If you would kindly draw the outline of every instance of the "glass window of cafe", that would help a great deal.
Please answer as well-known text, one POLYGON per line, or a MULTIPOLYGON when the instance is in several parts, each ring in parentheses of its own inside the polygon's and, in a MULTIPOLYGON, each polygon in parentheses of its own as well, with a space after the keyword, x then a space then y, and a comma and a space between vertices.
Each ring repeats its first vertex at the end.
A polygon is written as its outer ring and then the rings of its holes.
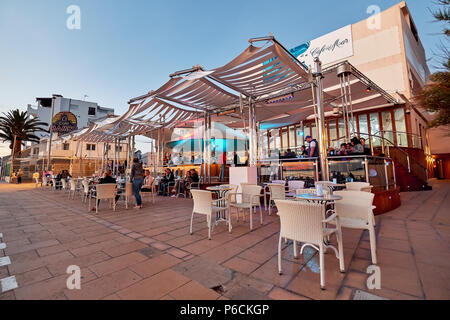
POLYGON ((394 110, 395 124, 397 141, 397 145, 403 147, 408 147, 408 142, 407 135, 406 131, 405 112, 403 108, 398 108, 394 110))
POLYGON ((386 145, 393 145, 394 143, 393 124, 391 116, 391 112, 390 110, 388 111, 383 111, 381 114, 382 120, 383 136, 387 141, 386 140, 386 145))
POLYGON ((295 126, 290 126, 289 129, 289 147, 291 148, 295 148, 297 147, 296 143, 296 139, 295 126))
POLYGON ((289 148, 288 137, 288 130, 287 128, 283 128, 282 131, 282 146, 284 151, 289 148))
POLYGON ((364 138, 364 139, 368 140, 369 135, 368 118, 367 114, 362 114, 358 116, 359 128, 359 132, 360 138, 364 138))
POLYGON ((330 119, 329 122, 329 145, 332 147, 337 148, 339 144, 337 140, 338 139, 337 132, 337 126, 336 119, 330 119))

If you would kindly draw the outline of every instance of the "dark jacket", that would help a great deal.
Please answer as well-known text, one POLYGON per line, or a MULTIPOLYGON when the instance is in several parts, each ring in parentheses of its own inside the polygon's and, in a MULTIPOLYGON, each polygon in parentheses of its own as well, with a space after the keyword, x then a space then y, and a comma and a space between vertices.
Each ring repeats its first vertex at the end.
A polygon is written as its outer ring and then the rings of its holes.
POLYGON ((131 173, 131 179, 133 180, 136 178, 144 178, 144 170, 142 166, 142 163, 133 163, 131 173))
POLYGON ((99 180, 99 184, 116 184, 116 179, 110 176, 106 176, 106 178, 102 178, 99 180))

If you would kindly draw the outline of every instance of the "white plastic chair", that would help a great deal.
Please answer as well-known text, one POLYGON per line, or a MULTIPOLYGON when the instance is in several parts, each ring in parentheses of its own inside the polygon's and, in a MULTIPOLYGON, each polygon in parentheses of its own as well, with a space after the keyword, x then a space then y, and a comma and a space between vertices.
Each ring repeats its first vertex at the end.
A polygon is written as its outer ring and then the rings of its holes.
POLYGON ((43 176, 42 179, 42 185, 41 185, 43 189, 44 189, 48 188, 48 184, 49 184, 48 180, 46 176, 43 176))
POLYGON ((65 179, 61 179, 61 186, 62 184, 61 190, 64 191, 70 191, 68 187, 67 182, 65 179))
POLYGON ((85 178, 81 183, 82 183, 82 187, 83 187, 81 195, 82 199, 84 203, 86 202, 90 194, 89 183, 85 178))
POLYGON ((324 220, 325 204, 311 203, 287 200, 275 200, 280 218, 280 235, 278 249, 278 262, 279 274, 282 275, 281 258, 281 254, 282 238, 294 240, 294 256, 296 253, 296 242, 303 243, 300 253, 302 254, 305 247, 309 246, 319 251, 320 271, 320 281, 321 289, 325 290, 325 275, 324 254, 327 247, 333 249, 340 264, 340 271, 345 273, 344 256, 339 216, 335 213, 328 218, 324 220), (336 234, 338 246, 338 250, 333 246, 325 244, 324 239, 332 235, 336 234), (337 228, 328 228, 324 226, 331 222, 335 224, 337 228))
POLYGON ((285 200, 286 198, 285 186, 280 184, 269 184, 268 186, 270 191, 269 206, 269 215, 271 215, 271 210, 274 203, 271 203, 275 200, 285 200))
POLYGON ((225 208, 213 205, 222 199, 213 200, 211 192, 202 190, 198 190, 192 189, 191 191, 194 202, 194 205, 191 217, 190 226, 190 234, 193 235, 193 221, 194 213, 206 215, 207 219, 208 233, 208 239, 211 240, 212 219, 213 215, 219 212, 228 211, 228 216, 229 232, 231 232, 231 222, 229 206, 225 208))
MULTIPOLYGON (((259 207, 260 215, 260 223, 263 224, 263 219, 261 206, 260 201, 262 187, 257 185, 245 184, 241 184, 242 192, 233 194, 229 193, 229 199, 233 198, 233 195, 236 196, 233 202, 230 200, 230 207, 237 208, 237 217, 239 222, 239 213, 241 209, 246 210, 244 209, 249 209, 250 217, 250 230, 253 230, 253 207, 259 207)), ((245 211, 243 215, 245 220, 245 211)), ((231 210, 230 213, 231 216, 231 210)))
POLYGON ((371 183, 361 182, 350 182, 346 183, 346 190, 351 191, 358 191, 369 192, 369 194, 372 190, 372 186, 369 184, 371 183))
POLYGON ((143 197, 143 199, 145 195, 150 195, 152 198, 152 203, 155 204, 155 193, 158 191, 155 191, 157 187, 156 186, 156 179, 152 178, 151 179, 150 185, 145 185, 141 188, 146 189, 151 191, 145 191, 145 192, 141 190, 141 194, 143 197))
POLYGON ((122 198, 124 199, 126 207, 127 210, 128 208, 128 203, 130 198, 132 198, 133 194, 133 184, 129 182, 125 184, 125 193, 118 194, 120 195, 119 200, 122 198))
MULTIPOLYGON (((74 199, 76 192, 80 190, 77 188, 77 184, 76 184, 75 180, 71 179, 69 182, 68 198, 70 199, 70 198, 72 194, 72 199, 74 199)), ((63 186, 64 188, 64 183, 63 186)), ((63 179, 62 181, 64 181, 63 179)), ((66 186, 67 188, 67 185, 66 186)))
POLYGON ((374 194, 362 191, 337 191, 333 194, 343 196, 343 199, 336 202, 334 210, 339 215, 341 226, 345 228, 369 230, 372 263, 377 265, 376 250, 376 244, 375 221, 373 210, 375 208, 373 205, 374 194))
MULTIPOLYGON (((96 208, 96 212, 98 215, 98 209, 100 201, 101 200, 110 200, 114 211, 116 207, 115 204, 116 188, 116 184, 100 184, 96 185, 96 194, 91 196, 95 199, 96 208)), ((91 198, 90 196, 89 198, 89 207, 90 209, 91 202, 91 198)))

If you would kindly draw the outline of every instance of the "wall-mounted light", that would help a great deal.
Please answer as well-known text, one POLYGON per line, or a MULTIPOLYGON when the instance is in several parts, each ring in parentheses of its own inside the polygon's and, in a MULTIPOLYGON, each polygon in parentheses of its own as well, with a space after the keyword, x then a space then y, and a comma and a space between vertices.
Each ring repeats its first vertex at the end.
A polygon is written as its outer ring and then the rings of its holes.
POLYGON ((368 93, 372 92, 372 88, 371 87, 367 87, 366 92, 368 93))

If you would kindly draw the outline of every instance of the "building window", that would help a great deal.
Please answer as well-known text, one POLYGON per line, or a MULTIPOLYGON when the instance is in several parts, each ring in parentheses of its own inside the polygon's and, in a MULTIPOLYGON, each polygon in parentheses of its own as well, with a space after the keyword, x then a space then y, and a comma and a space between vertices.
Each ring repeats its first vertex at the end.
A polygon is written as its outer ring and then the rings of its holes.
POLYGON ((86 146, 86 150, 89 151, 95 151, 96 149, 96 145, 94 144, 87 144, 86 146))
POLYGON ((304 139, 305 135, 303 130, 302 129, 301 125, 300 125, 296 127, 297 141, 297 146, 300 147, 304 145, 304 139))
POLYGON ((64 143, 63 146, 63 150, 64 150, 66 151, 70 149, 70 143, 64 143))
POLYGON ((382 119, 383 136, 385 139, 385 144, 389 145, 393 145, 394 144, 394 140, 393 125, 391 115, 391 111, 385 111, 381 113, 382 119))
POLYGON ((291 126, 290 128, 289 126, 289 145, 291 149, 296 148, 296 139, 295 126, 291 126))
POLYGON ((95 116, 96 114, 96 108, 92 107, 89 107, 88 110, 88 115, 91 116, 95 116))
POLYGON ((33 151, 34 156, 35 155, 39 154, 39 148, 34 148, 33 151))
POLYGON ((123 151, 123 147, 121 146, 117 148, 116 147, 116 151, 121 152, 123 151))
POLYGON ((331 147, 338 148, 339 146, 339 142, 336 140, 338 139, 337 132, 336 120, 334 119, 330 119, 329 122, 329 134, 330 132, 329 140, 329 144, 331 147))
POLYGON ((282 128, 282 142, 283 150, 285 150, 289 148, 288 136, 288 132, 287 128, 282 128))
POLYGON ((359 124, 359 130, 360 138, 364 138, 367 142, 369 137, 369 132, 368 123, 367 114, 362 114, 358 116, 359 124))
POLYGON ((397 145, 403 147, 408 147, 408 139, 406 131, 405 113, 403 108, 396 108, 394 114, 395 120, 395 124, 397 140, 397 145))
POLYGON ((372 138, 372 145, 375 147, 381 146, 381 139, 378 137, 381 136, 379 120, 379 114, 377 113, 371 113, 370 116, 370 125, 371 135, 375 137, 372 138))

